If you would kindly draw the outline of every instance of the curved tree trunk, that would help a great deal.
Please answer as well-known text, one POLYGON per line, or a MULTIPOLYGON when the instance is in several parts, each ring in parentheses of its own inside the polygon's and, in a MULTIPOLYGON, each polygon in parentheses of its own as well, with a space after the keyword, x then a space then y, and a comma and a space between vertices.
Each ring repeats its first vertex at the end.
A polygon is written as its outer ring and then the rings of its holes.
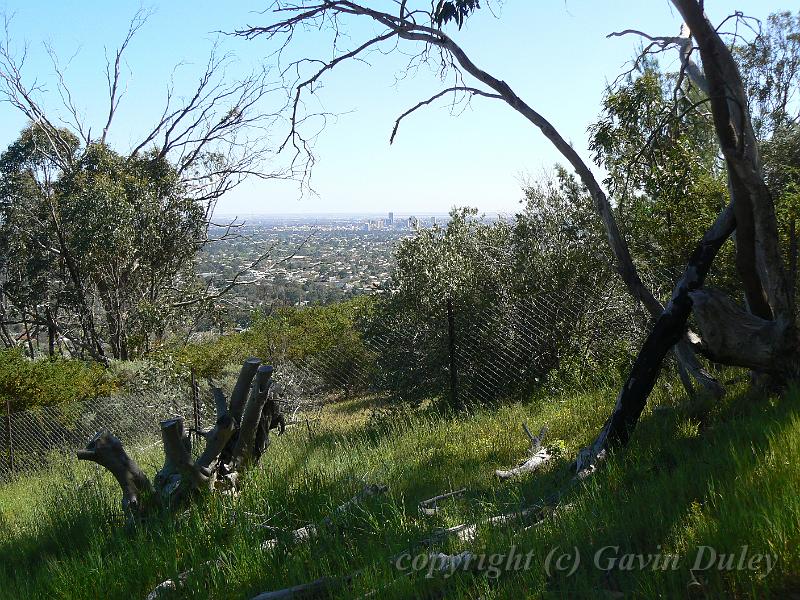
POLYGON ((699 43, 716 132, 729 172, 731 200, 691 257, 670 302, 656 322, 641 350, 625 384, 620 391, 613 411, 594 443, 580 452, 577 461, 578 471, 590 468, 608 447, 626 443, 645 405, 668 347, 683 335, 688 317, 693 308, 704 341, 703 348, 715 360, 768 373, 779 383, 798 375, 798 337, 779 248, 774 206, 763 176, 758 146, 746 108, 747 100, 737 66, 729 50, 707 18, 697 0, 672 0, 699 43), (720 293, 701 289, 704 279, 719 248, 735 228, 742 231, 737 261, 750 310, 744 310, 720 293))

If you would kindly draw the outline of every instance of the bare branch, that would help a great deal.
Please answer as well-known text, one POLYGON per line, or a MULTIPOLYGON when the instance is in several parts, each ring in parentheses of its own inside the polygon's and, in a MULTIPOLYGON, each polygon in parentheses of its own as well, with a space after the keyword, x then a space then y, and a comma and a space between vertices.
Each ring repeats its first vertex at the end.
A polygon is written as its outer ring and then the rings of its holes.
POLYGON ((487 92, 473 87, 463 86, 454 86, 441 91, 426 100, 420 102, 400 115, 396 120, 388 143, 392 144, 397 133, 401 120, 420 108, 430 104, 439 98, 449 93, 465 92, 472 96, 477 95, 497 99, 503 99, 501 95, 487 92))
POLYGON ((122 56, 131 40, 138 31, 146 22, 152 12, 140 8, 131 20, 127 34, 121 46, 116 50, 112 73, 111 65, 107 60, 106 74, 109 96, 109 109, 107 119, 102 131, 100 139, 100 143, 105 143, 107 135, 109 129, 124 92, 119 90, 122 56))

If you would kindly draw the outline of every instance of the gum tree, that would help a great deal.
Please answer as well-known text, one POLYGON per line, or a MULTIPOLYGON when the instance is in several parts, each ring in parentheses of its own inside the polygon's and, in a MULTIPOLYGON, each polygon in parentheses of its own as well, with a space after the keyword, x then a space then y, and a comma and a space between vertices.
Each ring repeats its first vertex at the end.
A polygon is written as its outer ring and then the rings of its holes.
MULTIPOLYGON (((27 47, 16 49, 10 37, 11 20, 5 20, 5 36, 0 42, 0 97, 30 123, 0 157, 0 313, 4 343, 13 344, 12 333, 27 338, 31 352, 45 331, 50 355, 62 344, 72 354, 107 362, 109 357, 124 359, 145 351, 190 310, 207 307, 236 285, 243 284, 250 269, 263 263, 270 256, 268 251, 224 282, 200 281, 193 274, 196 253, 212 240, 208 234, 216 202, 248 177, 275 178, 292 176, 287 170, 267 170, 266 162, 272 155, 265 134, 276 117, 267 108, 274 89, 264 69, 233 79, 227 72, 234 59, 214 48, 200 71, 195 87, 182 93, 169 83, 160 116, 135 133, 140 137, 127 148, 112 147, 110 137, 127 85, 123 70, 126 51, 149 16, 140 10, 132 20, 124 40, 106 62, 106 112, 84 117, 53 48, 45 46, 52 60, 60 107, 49 104, 44 85, 28 74, 25 63, 27 47)), ((221 223, 224 238, 237 237, 241 222, 221 223)))
POLYGON ((373 50, 401 47, 415 50, 417 59, 435 62, 437 69, 457 82, 421 101, 398 117, 391 138, 395 136, 401 121, 442 97, 472 98, 476 96, 502 101, 537 128, 563 156, 586 187, 601 218, 621 276, 631 294, 645 306, 655 321, 617 398, 616 405, 596 441, 578 456, 577 469, 586 470, 609 448, 627 442, 653 388, 666 353, 674 347, 683 364, 711 390, 719 387, 702 372, 691 351, 699 350, 716 362, 743 366, 767 375, 778 384, 797 375, 797 340, 793 309, 779 249, 774 205, 764 178, 761 158, 748 107, 748 100, 738 66, 729 48, 697 0, 672 0, 686 24, 679 36, 651 37, 632 29, 621 33, 639 33, 651 41, 648 50, 677 49, 682 63, 677 87, 689 80, 707 97, 719 146, 727 169, 729 202, 695 246, 666 306, 662 305, 642 283, 617 225, 609 198, 586 163, 543 115, 519 96, 505 80, 485 70, 459 46, 450 30, 461 26, 479 6, 478 0, 442 0, 431 4, 401 0, 385 3, 386 11, 351 0, 310 0, 297 3, 277 2, 272 5, 273 22, 236 32, 247 39, 266 38, 285 48, 306 33, 328 28, 337 34, 332 56, 306 57, 282 69, 291 75, 290 129, 283 145, 300 158, 310 150, 302 125, 307 117, 302 99, 341 62, 358 59, 373 50), (728 297, 704 287, 705 278, 719 250, 735 229, 737 233, 737 266, 747 306, 743 308, 728 297), (371 22, 376 32, 352 41, 346 50, 338 45, 349 24, 357 20, 371 22), (700 333, 687 332, 687 321, 693 311, 700 333))

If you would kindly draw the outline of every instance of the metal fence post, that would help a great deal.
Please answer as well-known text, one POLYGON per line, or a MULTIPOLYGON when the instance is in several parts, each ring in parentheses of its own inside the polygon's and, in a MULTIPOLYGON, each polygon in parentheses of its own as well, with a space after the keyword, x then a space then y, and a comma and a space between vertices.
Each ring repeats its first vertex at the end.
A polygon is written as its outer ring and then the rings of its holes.
POLYGON ((447 302, 448 333, 449 351, 450 396, 451 404, 455 409, 460 409, 461 405, 458 395, 457 374, 456 351, 456 339, 454 314, 452 298, 448 297, 447 302))
POLYGON ((8 457, 9 469, 12 474, 15 470, 14 457, 11 416, 10 401, 7 397, 6 402, 6 428, 8 452, 8 457))

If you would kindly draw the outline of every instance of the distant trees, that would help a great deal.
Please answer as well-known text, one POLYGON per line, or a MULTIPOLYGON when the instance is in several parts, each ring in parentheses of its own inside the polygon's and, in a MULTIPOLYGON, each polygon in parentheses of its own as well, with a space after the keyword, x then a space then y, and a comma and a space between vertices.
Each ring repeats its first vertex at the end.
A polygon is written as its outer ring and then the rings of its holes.
MULTIPOLYGON (((243 277, 269 254, 260 255, 253 263, 220 284, 198 282, 193 269, 196 252, 209 242, 208 228, 216 201, 248 176, 282 177, 288 172, 265 172, 264 161, 269 152, 263 134, 271 119, 263 105, 270 89, 264 70, 232 82, 224 73, 232 58, 212 53, 194 89, 180 102, 175 90, 169 87, 163 111, 155 123, 140 132, 142 138, 126 151, 110 147, 108 135, 125 90, 120 68, 126 48, 148 17, 140 11, 133 19, 125 39, 107 64, 108 110, 96 131, 82 118, 54 52, 49 49, 56 75, 56 85, 68 118, 52 116, 39 99, 43 89, 37 84, 26 85, 23 68, 25 54, 13 52, 7 19, 5 40, 0 43, 0 96, 29 119, 29 124, 0 157, 0 316, 3 342, 8 346, 24 340, 31 355, 44 338, 50 355, 63 348, 73 355, 104 361, 109 357, 124 359, 145 352, 193 309, 203 309, 233 287, 246 281, 243 277)), ((236 237, 239 223, 229 223, 221 237, 236 237)))

